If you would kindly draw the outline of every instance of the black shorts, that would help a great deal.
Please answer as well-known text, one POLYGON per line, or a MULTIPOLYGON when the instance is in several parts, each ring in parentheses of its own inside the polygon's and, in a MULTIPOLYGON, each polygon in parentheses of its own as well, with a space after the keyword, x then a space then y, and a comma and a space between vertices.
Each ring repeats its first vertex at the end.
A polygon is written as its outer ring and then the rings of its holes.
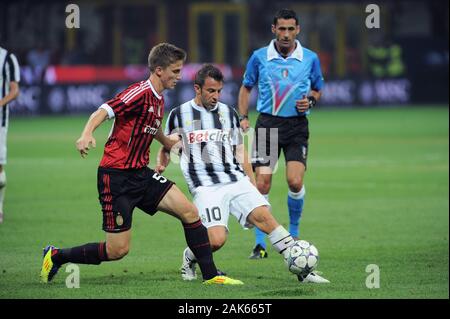
POLYGON ((302 163, 306 166, 307 159, 309 135, 308 120, 306 116, 284 118, 261 113, 258 118, 255 127, 255 136, 252 155, 252 163, 254 167, 269 166, 274 169, 279 157, 281 149, 283 150, 286 162, 291 161, 298 161, 302 163))
POLYGON ((102 207, 103 215, 103 230, 106 232, 116 233, 125 231, 131 228, 132 222, 132 214, 135 207, 136 207, 151 215, 155 214, 157 210, 157 206, 174 183, 148 167, 137 169, 127 170, 106 168, 98 167, 98 186, 99 200, 102 207))

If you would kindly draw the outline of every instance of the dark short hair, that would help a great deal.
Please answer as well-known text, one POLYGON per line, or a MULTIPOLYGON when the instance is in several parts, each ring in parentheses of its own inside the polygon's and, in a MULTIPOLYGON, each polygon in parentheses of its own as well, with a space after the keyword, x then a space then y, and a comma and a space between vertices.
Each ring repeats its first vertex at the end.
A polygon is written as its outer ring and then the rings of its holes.
POLYGON ((273 25, 276 25, 278 21, 278 19, 286 19, 284 20, 291 19, 295 19, 296 25, 298 25, 298 18, 295 11, 294 11, 290 9, 282 9, 278 11, 274 17, 273 21, 273 25))
POLYGON ((164 69, 171 64, 175 63, 180 60, 185 61, 186 57, 186 53, 183 49, 179 48, 174 45, 167 43, 160 43, 152 48, 149 54, 148 59, 148 65, 150 69, 150 72, 155 72, 156 67, 160 66, 164 69))
POLYGON ((207 77, 210 77, 219 82, 223 82, 224 78, 223 74, 222 73, 218 68, 211 64, 206 64, 201 67, 201 68, 196 74, 194 82, 194 84, 200 85, 198 86, 203 87, 204 84, 207 77))

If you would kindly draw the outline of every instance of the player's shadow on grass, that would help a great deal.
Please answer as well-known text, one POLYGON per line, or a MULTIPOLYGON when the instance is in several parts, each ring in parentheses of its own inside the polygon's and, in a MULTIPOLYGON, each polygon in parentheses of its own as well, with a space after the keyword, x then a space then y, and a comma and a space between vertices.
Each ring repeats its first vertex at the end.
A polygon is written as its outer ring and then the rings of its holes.
POLYGON ((273 290, 265 291, 261 293, 257 294, 265 297, 290 297, 309 296, 313 296, 317 294, 315 290, 311 289, 307 289, 306 287, 300 287, 296 288, 292 288, 273 290))
POLYGON ((114 284, 122 284, 134 282, 141 282, 144 280, 150 282, 161 282, 173 280, 173 276, 166 275, 159 273, 155 273, 149 272, 145 273, 142 272, 138 273, 110 273, 112 274, 97 276, 84 279, 84 283, 93 285, 100 284, 104 285, 105 283, 114 284))

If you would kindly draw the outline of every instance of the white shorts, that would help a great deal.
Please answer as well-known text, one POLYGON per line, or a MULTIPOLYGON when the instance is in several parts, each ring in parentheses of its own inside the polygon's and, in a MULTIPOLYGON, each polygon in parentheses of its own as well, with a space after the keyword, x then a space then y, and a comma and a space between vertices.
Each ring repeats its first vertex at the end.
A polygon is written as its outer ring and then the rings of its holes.
POLYGON ((247 176, 237 182, 208 186, 201 186, 196 188, 193 193, 194 196, 193 201, 199 211, 199 214, 205 227, 209 228, 213 226, 222 225, 228 229, 228 223, 229 215, 232 214, 244 228, 251 228, 254 226, 246 221, 248 216, 255 208, 262 206, 270 206, 267 200, 262 196, 254 185, 249 180, 247 176))
POLYGON ((7 139, 7 127, 0 127, 0 165, 5 165, 7 161, 6 159, 7 153, 7 143, 6 145, 7 139))

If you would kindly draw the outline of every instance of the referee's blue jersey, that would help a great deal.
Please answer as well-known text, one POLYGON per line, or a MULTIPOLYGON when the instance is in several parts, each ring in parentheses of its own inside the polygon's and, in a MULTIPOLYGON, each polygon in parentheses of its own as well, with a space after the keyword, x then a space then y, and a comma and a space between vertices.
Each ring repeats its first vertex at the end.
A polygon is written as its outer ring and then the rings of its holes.
POLYGON ((269 46, 254 51, 248 62, 243 81, 243 85, 250 88, 258 85, 258 90, 257 111, 259 112, 281 117, 291 117, 308 114, 310 112, 300 113, 295 109, 296 101, 301 99, 308 94, 311 89, 318 91, 322 89, 324 82, 321 70, 319 58, 315 52, 301 46, 300 42, 296 39, 296 49, 285 59, 275 50, 275 40, 272 40, 269 46))

